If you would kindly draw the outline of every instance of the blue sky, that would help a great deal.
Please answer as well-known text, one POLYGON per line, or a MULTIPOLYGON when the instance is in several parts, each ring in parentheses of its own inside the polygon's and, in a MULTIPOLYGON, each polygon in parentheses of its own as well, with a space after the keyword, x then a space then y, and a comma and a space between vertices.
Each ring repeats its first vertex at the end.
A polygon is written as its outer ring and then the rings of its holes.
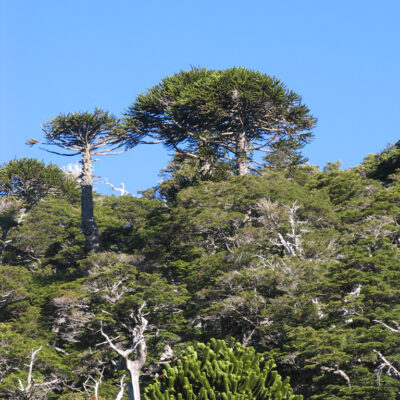
MULTIPOLYGON (((396 0, 371 1, 367 0, 273 0, 204 0, 200 1, 168 0, 149 0, 145 2, 132 0, 17 0, 0 0, 1 59, 0 64, 0 162, 14 158, 33 157, 63 166, 75 160, 52 155, 23 145, 28 137, 42 138, 41 124, 59 114, 84 110, 92 111, 96 107, 106 109, 119 117, 137 95, 157 83, 165 76, 195 66, 218 69, 242 66, 276 76, 291 89, 297 91, 318 121, 314 141, 303 150, 312 164, 323 166, 329 161, 341 160, 344 168, 359 164, 366 154, 380 151, 389 143, 399 141, 400 91, 400 2, 396 0)), ((157 185, 159 171, 166 166, 170 155, 160 146, 140 146, 121 156, 103 157, 95 166, 95 175, 106 176, 116 187, 123 181, 131 194, 157 185)), ((106 185, 97 183, 98 192, 111 193, 106 185)))

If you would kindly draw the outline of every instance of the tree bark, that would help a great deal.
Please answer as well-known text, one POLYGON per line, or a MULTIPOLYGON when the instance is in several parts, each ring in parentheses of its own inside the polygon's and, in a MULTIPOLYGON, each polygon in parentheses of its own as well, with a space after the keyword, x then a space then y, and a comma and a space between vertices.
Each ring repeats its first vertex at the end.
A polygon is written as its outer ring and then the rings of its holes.
POLYGON ((246 137, 246 133, 244 130, 236 133, 236 143, 235 154, 237 169, 237 174, 240 176, 246 175, 248 172, 248 142, 246 137))
POLYGON ((140 400, 140 387, 139 382, 140 368, 139 370, 131 365, 133 362, 129 360, 129 364, 128 364, 127 368, 130 374, 131 381, 128 387, 128 390, 129 400, 140 400))
MULTIPOLYGON (((136 356, 134 360, 130 360, 126 358, 126 365, 129 372, 131 380, 128 391, 130 400, 140 400, 140 391, 139 378, 141 370, 146 360, 147 354, 147 347, 145 341, 143 337, 139 343, 136 348, 136 356)), ((146 320, 146 324, 144 327, 148 324, 146 320)))
POLYGON ((82 155, 82 168, 81 191, 81 227, 82 231, 85 236, 86 246, 87 250, 94 253, 99 251, 99 236, 97 226, 94 220, 94 216, 93 209, 94 211, 93 198, 93 186, 92 163, 90 148, 86 148, 82 155))

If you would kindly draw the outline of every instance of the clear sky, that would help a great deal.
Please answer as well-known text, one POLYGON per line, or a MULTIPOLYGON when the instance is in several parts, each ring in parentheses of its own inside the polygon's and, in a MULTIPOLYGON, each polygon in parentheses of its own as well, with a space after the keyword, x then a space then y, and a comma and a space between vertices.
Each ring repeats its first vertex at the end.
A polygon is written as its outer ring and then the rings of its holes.
MULTIPOLYGON (((24 144, 28 137, 42 138, 41 124, 61 113, 92 110, 96 107, 106 109, 119 117, 137 95, 159 82, 163 77, 194 66, 218 69, 241 66, 276 76, 291 89, 297 91, 318 121, 314 141, 303 150, 312 164, 323 166, 329 161, 341 160, 344 168, 359 164, 366 154, 379 152, 389 143, 399 141, 400 88, 400 0, 394 0, 213 0, 192 1, 188 0, 0 0, 1 59, 0 66, 0 162, 14 158, 33 157, 63 166, 78 159, 54 156, 24 144)), ((156 185, 159 180, 159 173, 171 156, 160 146, 140 146, 121 156, 103 157, 95 166, 95 175, 106 176, 116 187, 123 181, 132 194, 156 185)), ((98 192, 110 193, 107 186, 97 183, 98 192)))

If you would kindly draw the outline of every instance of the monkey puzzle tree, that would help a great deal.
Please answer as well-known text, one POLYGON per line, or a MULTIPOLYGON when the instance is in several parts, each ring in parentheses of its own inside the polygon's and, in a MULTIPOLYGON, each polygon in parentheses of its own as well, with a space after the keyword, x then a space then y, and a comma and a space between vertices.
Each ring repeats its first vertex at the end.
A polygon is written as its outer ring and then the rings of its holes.
POLYGON ((167 364, 160 379, 146 388, 145 400, 189 399, 240 400, 261 400, 265 399, 278 400, 302 400, 302 395, 294 395, 289 383, 289 379, 282 380, 281 376, 274 370, 275 364, 272 359, 268 361, 260 354, 256 354, 252 347, 246 347, 238 343, 234 345, 232 339, 228 347, 224 341, 212 339, 209 344, 196 343, 193 347, 189 346, 173 366, 167 364))
MULTIPOLYGON (((86 239, 86 246, 88 251, 97 252, 99 249, 99 236, 97 226, 94 220, 93 211, 93 179, 92 164, 94 160, 93 156, 116 154, 123 153, 113 151, 122 146, 114 132, 118 126, 118 120, 107 112, 96 108, 93 113, 85 112, 62 114, 44 124, 43 130, 46 142, 42 144, 57 146, 69 151, 71 153, 60 153, 45 149, 45 150, 58 155, 69 156, 81 155, 82 170, 80 183, 81 189, 81 227, 86 239)), ((26 144, 33 145, 39 142, 34 139, 30 139, 26 144)))
POLYGON ((305 105, 301 104, 301 97, 296 93, 287 89, 284 84, 277 79, 264 74, 240 67, 223 70, 211 70, 194 68, 188 72, 183 71, 166 78, 143 94, 139 95, 127 110, 124 120, 125 129, 124 138, 128 147, 139 143, 164 143, 167 147, 199 160, 201 169, 209 174, 217 160, 234 160, 237 175, 246 175, 252 163, 259 164, 255 156, 258 151, 272 152, 278 144, 280 152, 285 141, 293 148, 299 149, 312 139, 311 130, 316 122, 305 105))

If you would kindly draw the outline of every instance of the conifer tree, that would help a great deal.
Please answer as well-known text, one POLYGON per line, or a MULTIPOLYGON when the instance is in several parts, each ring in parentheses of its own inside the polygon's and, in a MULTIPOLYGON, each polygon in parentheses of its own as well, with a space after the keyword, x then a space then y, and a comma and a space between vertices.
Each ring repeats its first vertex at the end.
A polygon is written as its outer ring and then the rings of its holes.
MULTIPOLYGON (((71 156, 80 155, 82 167, 81 182, 81 226, 86 239, 86 246, 89 251, 96 252, 99 250, 99 236, 97 226, 94 219, 93 212, 93 177, 92 164, 94 160, 94 156, 100 155, 121 154, 114 151, 121 146, 121 144, 114 133, 118 126, 118 120, 107 112, 96 108, 93 113, 85 112, 81 112, 65 114, 61 114, 44 125, 43 129, 46 140, 44 144, 57 146, 69 151, 69 153, 62 153, 46 150, 52 153, 65 156, 71 156)), ((26 144, 33 145, 40 142, 34 139, 30 139, 26 144)))
POLYGON ((169 400, 173 399, 212 400, 259 400, 263 399, 278 400, 301 400, 302 396, 293 394, 288 379, 283 380, 274 369, 275 365, 272 359, 268 361, 260 354, 255 353, 254 348, 242 346, 238 342, 235 346, 232 339, 227 347, 224 341, 212 339, 208 344, 197 343, 192 347, 188 348, 174 366, 167 365, 160 380, 146 387, 145 400, 169 400))
POLYGON ((287 89, 282 82, 265 74, 242 68, 233 68, 225 70, 211 70, 195 68, 187 72, 184 71, 166 78, 147 92, 138 96, 135 102, 131 104, 125 116, 125 131, 124 138, 128 146, 133 146, 140 142, 147 143, 162 142, 169 148, 198 160, 203 171, 209 173, 218 160, 233 160, 237 175, 245 175, 253 163, 259 164, 254 155, 259 151, 273 152, 277 144, 281 147, 285 143, 295 149, 299 149, 312 139, 311 130, 316 122, 298 94, 287 89))

